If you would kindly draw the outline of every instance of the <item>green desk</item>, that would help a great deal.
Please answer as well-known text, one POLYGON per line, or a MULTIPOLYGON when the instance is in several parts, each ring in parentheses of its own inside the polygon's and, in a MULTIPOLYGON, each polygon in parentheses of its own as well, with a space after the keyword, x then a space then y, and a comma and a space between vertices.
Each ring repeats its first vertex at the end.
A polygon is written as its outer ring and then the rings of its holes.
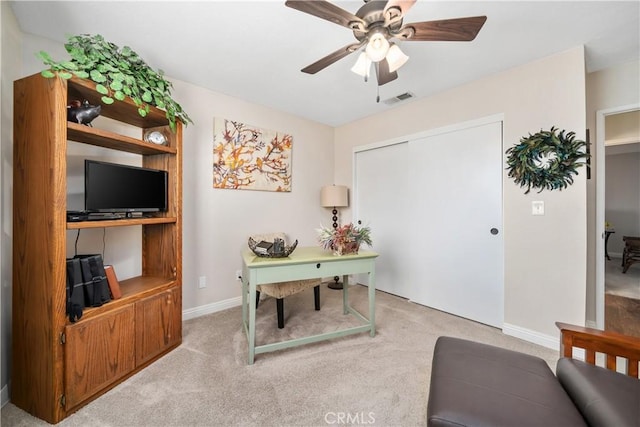
POLYGON ((258 257, 248 249, 242 251, 243 266, 242 275, 242 311, 243 325, 248 338, 249 354, 248 364, 253 364, 255 355, 319 341, 369 331, 371 336, 375 336, 375 259, 379 254, 369 251, 359 251, 359 254, 351 255, 335 256, 319 247, 299 247, 287 258, 270 258, 258 257), (256 286, 292 280, 330 277, 343 275, 343 306, 344 314, 351 314, 363 321, 363 325, 302 338, 258 346, 255 345, 256 305, 256 286), (369 315, 368 319, 350 306, 348 300, 348 274, 369 273, 368 295, 369 303, 369 315))

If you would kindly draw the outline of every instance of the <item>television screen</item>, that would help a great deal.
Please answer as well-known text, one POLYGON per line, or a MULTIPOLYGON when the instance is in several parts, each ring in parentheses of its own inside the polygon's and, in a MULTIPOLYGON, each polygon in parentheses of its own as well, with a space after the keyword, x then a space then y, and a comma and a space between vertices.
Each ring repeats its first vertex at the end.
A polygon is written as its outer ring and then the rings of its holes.
POLYGON ((102 162, 90 160, 85 160, 85 210, 89 212, 154 212, 167 210, 167 191, 168 175, 166 171, 102 162))

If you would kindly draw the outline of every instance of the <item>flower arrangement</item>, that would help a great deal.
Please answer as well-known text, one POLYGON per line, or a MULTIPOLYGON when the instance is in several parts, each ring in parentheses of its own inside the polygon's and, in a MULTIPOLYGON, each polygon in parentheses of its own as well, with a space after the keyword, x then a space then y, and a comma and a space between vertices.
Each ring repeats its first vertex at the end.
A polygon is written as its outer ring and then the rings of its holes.
POLYGON ((359 248, 362 243, 372 246, 371 231, 370 227, 366 226, 358 226, 350 223, 334 229, 322 227, 317 230, 319 234, 319 241, 324 250, 332 250, 335 255, 340 255, 352 253, 358 253, 359 248))

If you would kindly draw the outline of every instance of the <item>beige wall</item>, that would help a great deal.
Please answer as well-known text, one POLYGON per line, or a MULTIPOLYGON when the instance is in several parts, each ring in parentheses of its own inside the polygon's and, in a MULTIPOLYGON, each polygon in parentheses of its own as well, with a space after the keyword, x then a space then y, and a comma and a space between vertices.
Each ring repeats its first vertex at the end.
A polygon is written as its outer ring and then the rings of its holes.
MULTIPOLYGON (((553 126, 575 132, 578 138, 585 139, 585 96, 584 51, 581 46, 442 93, 427 99, 418 100, 386 112, 337 128, 335 141, 336 161, 336 183, 352 186, 352 152, 355 146, 396 139, 423 131, 500 113, 504 114, 504 149, 516 143, 521 137, 553 126)), ((557 333, 554 321, 563 321, 580 324, 585 323, 586 243, 586 175, 583 168, 574 184, 566 190, 527 194, 504 175, 503 183, 504 198, 505 286, 505 332, 555 347, 557 333), (535 200, 545 200, 546 214, 542 216, 531 216, 531 202, 535 200)), ((459 171, 471 179, 472 171, 459 171)))
POLYGON ((640 142, 640 110, 633 111, 607 116, 605 119, 605 145, 619 143, 640 142))
POLYGON ((597 166, 599 153, 597 149, 596 138, 597 133, 596 118, 597 111, 620 107, 640 103, 640 61, 634 61, 589 74, 586 78, 587 90, 587 107, 586 111, 587 127, 590 131, 590 138, 592 145, 592 179, 588 181, 587 189, 588 235, 588 255, 587 296, 587 319, 589 323, 595 325, 596 321, 596 240, 597 236, 596 219, 596 178, 598 173, 597 166))
POLYGON ((213 92, 179 81, 174 81, 175 96, 197 125, 188 126, 184 133, 184 162, 183 239, 184 243, 183 266, 184 281, 183 304, 185 309, 194 308, 240 296, 239 282, 235 281, 235 271, 241 268, 239 253, 246 245, 247 235, 264 232, 284 231, 303 245, 316 245, 316 229, 322 221, 326 222, 330 215, 330 211, 320 207, 320 188, 333 182, 333 128, 213 92), (288 132, 294 136, 293 149, 292 191, 288 193, 212 189, 212 142, 214 117, 223 117, 266 128, 288 132), (206 276, 209 284, 206 289, 197 289, 198 276, 206 276))

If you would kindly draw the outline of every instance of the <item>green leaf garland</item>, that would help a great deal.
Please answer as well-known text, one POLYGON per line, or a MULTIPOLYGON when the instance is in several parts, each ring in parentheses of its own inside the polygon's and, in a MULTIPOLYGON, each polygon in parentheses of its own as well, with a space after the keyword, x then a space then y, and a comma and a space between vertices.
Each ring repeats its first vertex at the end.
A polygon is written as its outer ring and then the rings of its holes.
POLYGON ((171 129, 175 131, 176 118, 185 124, 193 123, 181 106, 171 98, 171 92, 172 84, 164 78, 162 70, 154 71, 130 48, 126 46, 121 49, 113 43, 108 42, 100 35, 84 35, 70 36, 64 47, 71 56, 71 60, 55 62, 48 53, 41 51, 37 55, 49 68, 41 72, 44 77, 51 78, 57 75, 63 78, 68 79, 75 75, 80 78, 89 78, 96 83, 96 90, 102 95, 101 99, 104 104, 111 104, 116 100, 121 101, 125 99, 125 95, 131 97, 139 108, 138 111, 141 116, 146 116, 149 110, 149 104, 164 109, 171 129))
POLYGON ((577 168, 585 164, 589 154, 585 152, 586 142, 575 138, 575 132, 567 133, 563 130, 558 133, 557 128, 552 127, 550 131, 543 131, 521 138, 520 143, 506 150, 508 176, 514 179, 515 183, 527 188, 525 194, 529 193, 532 188, 542 190, 561 190, 574 183, 573 175, 578 175, 577 168))

